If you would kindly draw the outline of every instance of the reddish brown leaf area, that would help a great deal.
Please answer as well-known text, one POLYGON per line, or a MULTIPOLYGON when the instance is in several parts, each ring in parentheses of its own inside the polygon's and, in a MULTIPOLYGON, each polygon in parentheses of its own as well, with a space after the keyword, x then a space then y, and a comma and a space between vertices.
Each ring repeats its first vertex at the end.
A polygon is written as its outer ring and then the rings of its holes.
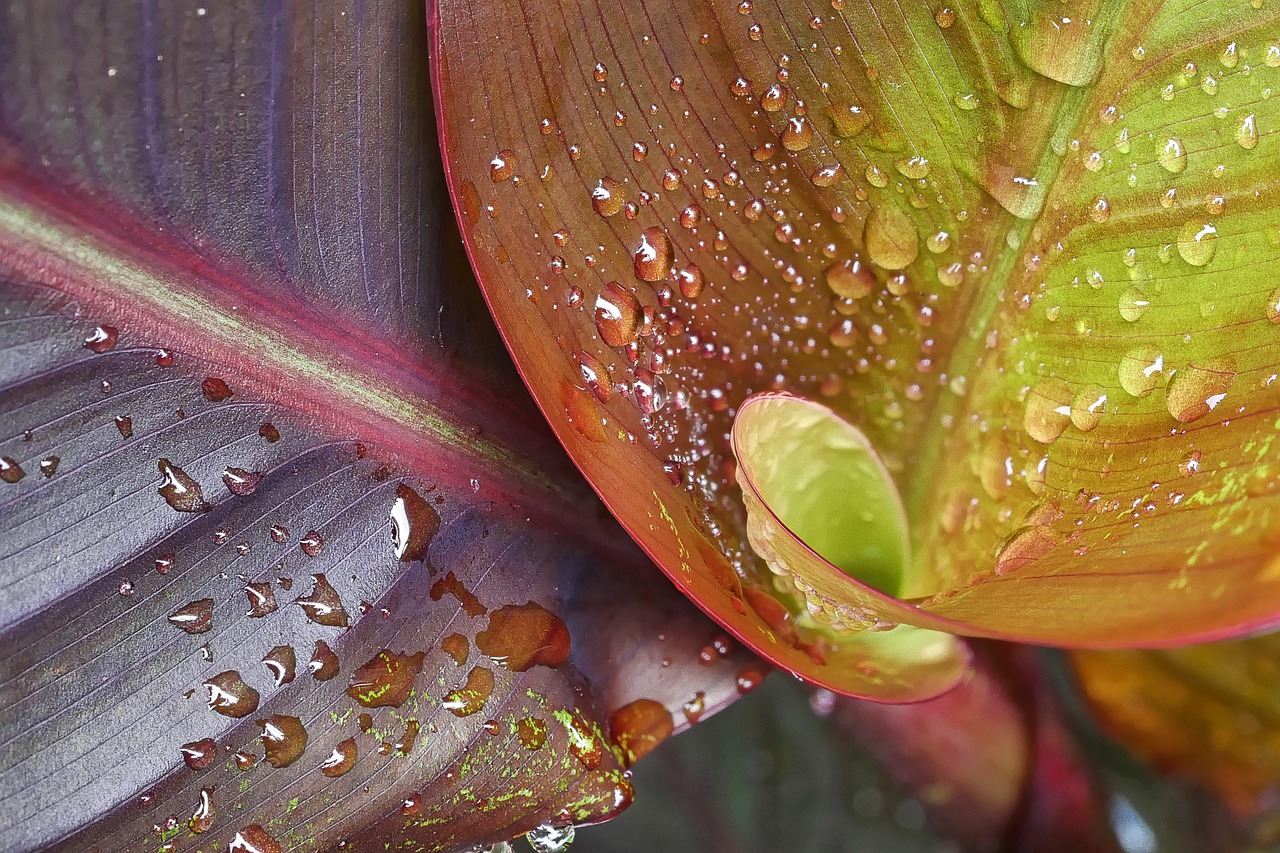
POLYGON ((728 432, 747 397, 779 388, 825 403, 867 436, 895 481, 910 520, 913 560, 895 600, 865 587, 856 593, 885 619, 973 634, 1074 645, 1165 644, 1262 628, 1276 621, 1275 472, 1265 461, 1277 409, 1274 282, 1260 272, 1280 257, 1267 212, 1276 205, 1275 153, 1253 126, 1275 108, 1235 51, 1267 56, 1276 11, 1221 5, 1192 33, 1175 6, 1134 2, 1063 26, 1048 7, 955 6, 945 17, 925 4, 676 2, 513 4, 432 3, 441 140, 461 226, 490 305, 527 381, 566 447, 624 525, 684 591, 741 639, 788 668, 836 689, 859 690, 857 653, 810 637, 805 623, 824 603, 775 579, 746 544, 728 432), (1220 102, 1240 106, 1242 126, 1218 122, 1210 99, 1158 95, 1185 68, 1214 68, 1220 102), (796 632, 751 603, 780 597, 796 632), (1223 211, 1238 218, 1229 244, 1223 211))

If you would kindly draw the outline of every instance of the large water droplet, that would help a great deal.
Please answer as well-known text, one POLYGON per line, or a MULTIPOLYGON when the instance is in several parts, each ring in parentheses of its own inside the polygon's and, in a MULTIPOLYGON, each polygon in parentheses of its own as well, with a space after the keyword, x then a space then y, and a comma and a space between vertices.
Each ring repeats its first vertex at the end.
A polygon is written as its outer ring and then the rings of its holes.
POLYGON ((491 694, 494 686, 494 677, 492 671, 481 667, 475 667, 469 673, 464 686, 447 694, 443 698, 442 706, 458 717, 465 717, 482 710, 491 694))
POLYGON ((556 667, 567 661, 570 650, 570 637, 567 627, 558 617, 537 603, 529 602, 522 605, 509 605, 494 611, 490 616, 488 627, 476 635, 475 642, 478 649, 497 663, 512 671, 523 672, 536 665, 556 667))
POLYGON ((1039 383, 1027 394, 1024 416, 1024 427, 1029 435, 1036 441, 1047 444, 1056 440, 1070 423, 1072 411, 1071 401, 1072 395, 1069 385, 1061 378, 1050 378, 1039 383))
POLYGON ((184 744, 180 748, 184 763, 193 770, 204 770, 212 765, 217 756, 216 742, 211 738, 205 738, 201 740, 184 744))
POLYGON ((212 402, 220 402, 230 398, 234 394, 224 379, 216 377, 206 377, 201 384, 201 390, 204 397, 212 402))
POLYGON ((1169 137, 1157 157, 1158 162, 1166 171, 1176 174, 1184 172, 1187 167, 1188 158, 1184 147, 1179 137, 1169 137))
POLYGON ((358 758, 358 746, 354 738, 348 738, 337 745, 321 765, 321 770, 324 775, 330 777, 339 777, 351 770, 358 758))
POLYGON ((642 320, 642 313, 638 302, 632 294, 616 282, 610 282, 603 286, 595 304, 595 323, 602 340, 610 347, 623 347, 635 339, 642 320))
POLYGON ((668 737, 674 729, 674 721, 668 709, 661 703, 651 699, 639 699, 614 711, 609 717, 609 729, 611 737, 621 750, 627 766, 632 765, 668 737))
POLYGON ((562 853, 568 849, 575 837, 575 830, 572 825, 559 827, 548 824, 542 824, 527 833, 526 838, 535 853, 562 853))
POLYGON ((661 227, 651 226, 642 232, 640 245, 634 253, 634 272, 636 277, 647 282, 656 282, 665 279, 672 269, 674 250, 670 239, 661 227))
POLYGON ((846 299, 860 299, 870 294, 876 283, 873 274, 858 260, 846 260, 829 266, 825 271, 825 278, 828 285, 835 294, 846 299))
POLYGON ((407 484, 401 483, 397 488, 397 496, 391 508, 392 538, 395 555, 402 562, 422 560, 426 558, 429 545, 439 529, 441 521, 438 513, 420 494, 407 484))
POLYGON ((914 224, 908 216, 892 204, 882 204, 872 207, 867 216, 864 228, 864 243, 871 261, 883 268, 893 270, 902 269, 917 258, 919 246, 919 238, 914 224))
POLYGON ((354 671, 346 693, 365 707, 400 706, 408 699, 412 690, 415 677, 422 669, 425 653, 419 652, 412 654, 398 653, 385 649, 354 671))
POLYGON ((304 753, 308 738, 308 734, 300 719, 294 716, 277 714, 257 721, 258 725, 262 727, 260 738, 265 750, 265 760, 273 766, 278 768, 290 765, 304 753))
POLYGON ((1019 58, 1031 69, 1051 79, 1073 86, 1086 86, 1096 78, 1101 66, 1103 47, 1102 28, 1086 15, 1066 14, 1056 10, 1036 16, 1033 20, 1019 24, 1010 32, 1010 39, 1019 58))
POLYGON ((432 601, 439 601, 447 594, 455 597, 469 616, 474 617, 484 615, 487 611, 474 594, 465 587, 452 571, 448 571, 444 577, 436 580, 428 592, 432 601))
POLYGON ((200 485, 180 467, 172 463, 166 458, 158 459, 158 469, 165 479, 158 492, 174 510, 182 512, 204 512, 210 510, 210 505, 205 502, 200 485))
POLYGON ((257 710, 260 697, 258 691, 244 682, 239 673, 233 670, 228 670, 214 676, 202 683, 209 693, 208 704, 211 709, 228 717, 242 718, 257 710))
POLYGON ((1242 120, 1235 133, 1235 138, 1240 147, 1246 150, 1252 150, 1257 146, 1259 138, 1256 122, 1255 115, 1251 113, 1242 120))
POLYGON ((176 610, 168 616, 168 621, 172 624, 191 634, 197 634, 206 632, 212 628, 213 623, 212 619, 214 604, 213 599, 206 598, 189 602, 176 610))
POLYGON ((257 824, 252 824, 236 834, 228 846, 228 853, 284 853, 284 848, 262 827, 257 824))
POLYGON ((252 618, 260 618, 276 611, 277 604, 271 582, 253 582, 247 584, 244 588, 251 609, 246 615, 252 618))
POLYGON ((1197 267, 1206 265, 1212 260, 1216 250, 1217 231, 1214 225, 1203 219, 1193 219, 1187 221, 1181 228, 1177 241, 1177 249, 1179 254, 1187 263, 1197 267))
POLYGON ((611 217, 621 211, 625 202, 622 184, 608 177, 602 177, 591 193, 592 206, 601 217, 611 217))
POLYGON ((274 683, 278 687, 293 681, 296 673, 296 653, 291 645, 276 645, 264 657, 262 661, 272 675, 274 683))
POLYGON ((1222 402, 1236 376, 1236 363, 1232 356, 1222 356, 1197 363, 1189 364, 1186 368, 1176 372, 1170 381, 1166 397, 1166 406, 1171 416, 1180 423, 1190 423, 1206 416, 1222 402))
POLYGON ((334 627, 347 627, 349 623, 348 615, 337 592, 322 573, 313 575, 314 583, 312 591, 308 595, 296 599, 295 603, 302 607, 308 618, 316 624, 334 627))
POLYGON ((1138 345, 1126 352, 1119 362, 1118 376, 1121 387, 1133 397, 1144 397, 1151 393, 1163 376, 1164 362, 1162 353, 1156 345, 1152 344, 1138 345))
POLYGON ((308 663, 308 669, 314 679, 321 681, 325 681, 334 677, 339 672, 339 661, 336 654, 327 643, 319 639, 315 644, 312 655, 308 663))

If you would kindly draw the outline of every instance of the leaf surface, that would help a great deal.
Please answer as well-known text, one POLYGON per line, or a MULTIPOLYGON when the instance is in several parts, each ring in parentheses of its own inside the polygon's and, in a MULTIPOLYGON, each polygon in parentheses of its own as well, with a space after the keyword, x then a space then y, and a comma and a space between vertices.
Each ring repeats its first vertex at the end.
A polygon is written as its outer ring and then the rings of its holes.
MULTIPOLYGON (((1280 61, 1274 8, 1241 2, 962 2, 944 6, 647 1, 618 10, 594 4, 435 4, 436 78, 446 164, 470 255, 517 365, 570 453, 625 526, 686 592, 734 633, 785 667, 838 691, 905 699, 911 670, 937 661, 876 654, 874 636, 854 637, 833 610, 864 611, 873 625, 901 623, 943 631, 1072 646, 1165 645, 1223 637, 1275 624, 1278 606, 1274 565, 1277 298, 1271 271, 1280 257, 1276 212, 1280 61), (729 435, 750 396, 778 390, 820 405, 863 436, 890 477, 906 519, 910 558, 890 583, 869 570, 815 596, 811 578, 832 566, 775 574, 749 545, 746 519, 729 435), (879 662, 902 679, 868 676, 879 662)), ((826 529, 858 524, 859 501, 831 501, 826 529)), ((822 461, 802 454, 788 463, 801 484, 822 461)), ((920 674, 917 697, 940 688, 920 674)))
POLYGON ((515 381, 455 249, 431 135, 421 8, 411 4, 312 8, 30 3, 5 7, 0 80, 0 518, 0 755, 0 847, 15 850, 327 849, 357 839, 444 851, 509 838, 542 823, 586 822, 614 814, 631 800, 624 744, 642 729, 655 741, 690 724, 681 708, 699 695, 708 715, 737 695, 739 674, 760 669, 652 571, 579 482, 515 381))

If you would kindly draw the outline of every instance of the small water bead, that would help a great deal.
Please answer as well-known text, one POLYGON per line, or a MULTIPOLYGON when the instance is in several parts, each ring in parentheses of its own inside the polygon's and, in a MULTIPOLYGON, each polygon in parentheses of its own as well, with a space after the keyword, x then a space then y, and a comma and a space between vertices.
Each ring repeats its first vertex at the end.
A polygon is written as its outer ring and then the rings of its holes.
POLYGON ((1268 297, 1265 306, 1265 311, 1267 319, 1274 324, 1280 324, 1280 287, 1277 287, 1268 297))
POLYGON ((1145 292, 1137 286, 1131 286, 1120 295, 1118 303, 1118 310, 1121 317, 1128 322, 1137 322, 1146 313, 1150 306, 1150 302, 1145 292))
POLYGON ((1174 174, 1178 174, 1186 171, 1188 159, 1186 151, 1179 137, 1170 137, 1166 141, 1157 158, 1159 164, 1167 171, 1174 174))
MULTIPOLYGON (((47 478, 52 477, 56 472, 61 458, 56 455, 51 455, 40 462, 39 466, 41 474, 47 478)), ((12 459, 0 457, 0 478, 7 482, 15 482, 21 479, 21 473, 18 474, 16 479, 11 480, 6 474, 12 469, 8 466, 18 467, 18 472, 22 471, 12 459)))
POLYGON ((19 462, 10 457, 4 456, 0 456, 0 479, 9 484, 16 484, 24 478, 26 473, 19 462))
POLYGON ((591 192, 592 205, 595 211, 602 217, 612 217, 622 210, 625 200, 622 185, 618 182, 608 177, 602 177, 595 188, 591 192))
POLYGON ((215 811, 212 795, 214 789, 206 787, 201 789, 199 796, 199 801, 188 821, 188 827, 193 834, 201 834, 208 831, 212 826, 214 821, 215 811))
POLYGON ((934 254, 939 254, 946 251, 950 247, 951 241, 950 235, 945 231, 939 231, 928 236, 925 241, 927 249, 934 254))
POLYGON ((1257 145, 1259 140, 1259 136, 1256 123, 1255 115, 1251 113, 1242 120, 1235 133, 1235 138, 1240 147, 1246 150, 1253 150, 1257 145))
POLYGON ((607 81, 608 77, 608 69, 601 63, 597 62, 593 69, 593 77, 596 82, 603 83, 607 81))
POLYGON ((1072 395, 1070 387, 1063 379, 1051 378, 1037 384, 1027 395, 1024 414, 1024 429, 1036 441, 1047 444, 1056 440, 1070 423, 1072 412, 1072 395))
POLYGON ((889 179, 887 174, 877 166, 873 164, 869 164, 866 168, 865 173, 866 180, 873 186, 880 188, 888 187, 889 179))
POLYGON ((643 161, 647 157, 648 147, 646 143, 637 141, 633 143, 632 150, 632 157, 634 161, 639 162, 643 161))
POLYGON ((786 87, 780 85, 776 83, 770 86, 760 97, 760 104, 763 109, 768 112, 776 112, 782 109, 786 102, 788 94, 786 87))
POLYGON ((1211 262, 1216 251, 1217 233, 1214 225, 1202 219, 1194 219, 1186 222, 1181 228, 1177 241, 1177 250, 1182 259, 1192 266, 1201 267, 1211 262))
POLYGON ((1201 466, 1202 452, 1197 449, 1187 454, 1179 464, 1179 473, 1184 478, 1193 476, 1199 472, 1201 466))
POLYGON ((937 275, 939 283, 948 288, 954 288, 958 287, 963 283, 964 277, 964 266, 957 262, 939 267, 937 271, 937 275))
POLYGON ((1166 407, 1171 416, 1180 423, 1191 423, 1204 417, 1216 408, 1226 396, 1236 376, 1236 363, 1232 356, 1222 356, 1197 363, 1193 363, 1175 373, 1169 383, 1166 399, 1166 407))
POLYGON ((1267 47, 1264 57, 1264 64, 1270 68, 1276 68, 1280 67, 1280 44, 1272 44, 1267 47))
POLYGON ((1108 398, 1105 390, 1099 386, 1091 384, 1080 389, 1072 399, 1070 417, 1072 424, 1082 432, 1088 432, 1096 428, 1101 421, 1103 410, 1108 398))
POLYGON ((1122 389, 1132 396, 1138 398, 1144 397, 1150 394, 1164 376, 1164 361, 1162 351, 1154 344, 1144 344, 1132 348, 1123 355, 1118 366, 1118 377, 1122 389))
POLYGON ((300 541, 299 546, 302 551, 309 557, 315 557, 323 550, 325 543, 323 536, 317 530, 311 530, 304 534, 300 541))
POLYGON ((1109 200, 1104 196, 1097 196, 1094 200, 1089 209, 1089 216, 1095 222, 1100 224, 1106 222, 1109 218, 1111 210, 1109 200))
POLYGON ((251 618, 260 618, 276 611, 278 607, 271 584, 267 582, 256 582, 247 584, 244 588, 251 609, 246 615, 251 618))
MULTIPOLYGON (((160 458, 158 462, 158 467, 165 480, 157 491, 174 510, 182 512, 206 512, 212 507, 204 501, 201 486, 181 468, 166 458, 160 458)), ((11 482, 17 482, 5 476, 8 470, 0 459, 0 476, 11 482)), ((18 480, 23 475, 19 467, 18 480)))

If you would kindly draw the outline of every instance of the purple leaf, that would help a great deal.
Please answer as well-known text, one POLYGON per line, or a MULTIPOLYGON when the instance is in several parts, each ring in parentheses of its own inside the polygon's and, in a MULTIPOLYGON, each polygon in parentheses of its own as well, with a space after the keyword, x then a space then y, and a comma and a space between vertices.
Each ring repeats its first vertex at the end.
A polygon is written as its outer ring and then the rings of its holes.
POLYGON ((718 631, 650 567, 576 476, 518 386, 459 257, 431 136, 422 10, 412 4, 307 8, 111 2, 10 5, 0 26, 0 298, 0 585, 0 848, 15 850, 272 849, 330 848, 345 840, 410 841, 431 850, 454 849, 514 836, 541 823, 595 821, 625 806, 631 795, 610 714, 645 698, 676 713, 700 691, 710 711, 732 700, 749 657, 739 649, 701 659, 718 631), (503 668, 476 641, 502 607, 541 606, 568 634, 568 657, 532 653, 526 671, 503 668), (463 706, 447 699, 472 685, 463 706))

